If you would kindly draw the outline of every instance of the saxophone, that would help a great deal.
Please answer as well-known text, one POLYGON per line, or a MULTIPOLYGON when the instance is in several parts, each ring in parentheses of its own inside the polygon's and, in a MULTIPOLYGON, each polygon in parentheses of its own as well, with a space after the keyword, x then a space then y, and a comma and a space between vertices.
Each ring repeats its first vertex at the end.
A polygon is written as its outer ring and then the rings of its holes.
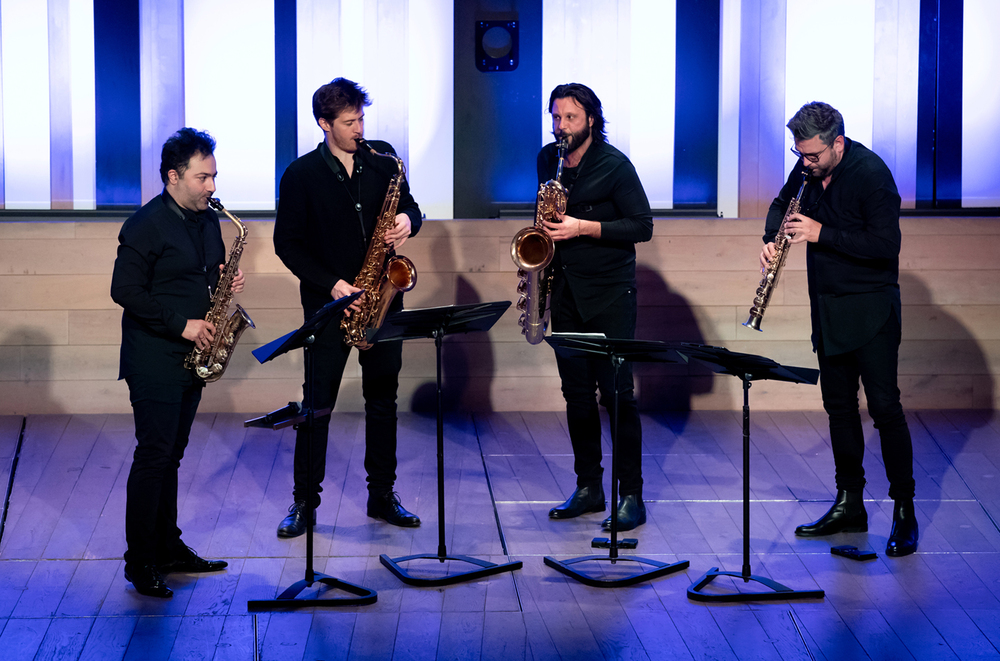
POLYGON ((548 268, 554 256, 554 241, 543 229, 543 221, 557 222, 556 213, 565 213, 568 195, 566 188, 559 181, 569 140, 562 138, 557 145, 558 162, 555 178, 540 185, 537 195, 534 224, 519 231, 511 241, 511 257, 518 269, 519 283, 517 289, 520 298, 516 308, 522 312, 519 324, 528 342, 533 345, 540 343, 544 337, 548 323, 549 309, 549 296, 552 276, 548 268))
POLYGON ((760 324, 770 299, 777 284, 780 272, 785 263, 790 246, 789 239, 785 231, 785 224, 792 215, 799 212, 801 200, 809 175, 808 169, 803 174, 803 180, 797 195, 790 203, 783 218, 774 242, 775 246, 775 254, 768 263, 763 277, 758 286, 748 319, 743 325, 754 330, 761 331, 760 324))
POLYGON ((358 146, 368 150, 374 155, 392 159, 397 167, 397 173, 391 178, 383 205, 361 270, 354 281, 354 287, 365 290, 365 294, 360 300, 361 308, 353 312, 341 321, 340 327, 345 333, 345 343, 363 350, 373 346, 367 341, 368 329, 376 330, 382 325, 391 303, 397 293, 411 290, 416 284, 417 273, 411 260, 403 256, 393 256, 386 260, 390 251, 385 242, 386 233, 394 227, 401 186, 405 176, 405 168, 401 159, 393 154, 384 154, 377 152, 363 139, 357 139, 358 146))
POLYGON ((246 226, 225 208, 217 198, 209 198, 209 204, 212 208, 225 214, 236 226, 239 233, 234 242, 230 251, 227 262, 220 276, 215 293, 212 297, 212 304, 204 320, 215 325, 214 339, 210 347, 204 351, 195 347, 185 360, 184 368, 192 369, 197 377, 208 383, 213 382, 221 378, 228 365, 234 349, 241 335, 247 327, 255 328, 253 321, 239 304, 227 321, 225 317, 233 297, 232 283, 239 270, 239 262, 246 243, 247 231, 246 226))

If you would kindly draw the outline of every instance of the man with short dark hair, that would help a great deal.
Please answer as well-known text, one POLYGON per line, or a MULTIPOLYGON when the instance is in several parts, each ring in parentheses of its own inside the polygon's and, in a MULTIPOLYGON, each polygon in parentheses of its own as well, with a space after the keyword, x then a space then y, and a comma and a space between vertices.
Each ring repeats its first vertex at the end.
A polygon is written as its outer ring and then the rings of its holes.
MULTIPOLYGON (((281 178, 274 234, 275 253, 300 281, 300 294, 306 320, 331 301, 360 290, 352 285, 360 272, 396 166, 392 160, 360 149, 357 140, 364 137, 364 107, 371 105, 366 91, 350 80, 339 77, 313 93, 313 113, 326 138, 315 149, 291 163, 281 178)), ((400 527, 419 526, 420 518, 404 509, 393 488, 396 477, 396 401, 402 358, 401 342, 386 342, 359 352, 365 408, 365 466, 368 484, 367 515, 400 527)), ((307 428, 300 426, 295 442, 293 504, 276 531, 279 538, 297 537, 306 531, 306 513, 319 505, 325 471, 330 415, 315 419, 311 455, 307 455, 307 428), (307 484, 307 472, 311 463, 312 484, 307 484)), ((316 410, 334 407, 351 347, 344 342, 344 334, 337 322, 332 322, 316 338, 313 348, 315 376, 312 386, 313 400, 303 404, 316 410)), ((390 254, 421 228, 421 213, 404 179, 401 186, 395 225, 384 237, 390 254)), ((388 143, 374 140, 369 144, 380 153, 396 153, 388 143)), ((390 312, 403 308, 400 294, 393 301, 390 312)), ((359 298, 344 314, 361 309, 359 298)))
MULTIPOLYGON (((569 139, 561 183, 569 190, 566 213, 557 215, 559 222, 544 222, 544 227, 555 243, 550 324, 553 332, 602 333, 613 339, 634 339, 637 309, 635 267, 635 243, 650 240, 653 226, 649 202, 632 164, 624 154, 607 143, 601 102, 589 87, 576 83, 559 85, 550 94, 549 105, 554 137, 569 139)), ((551 519, 571 518, 607 508, 602 480, 601 426, 596 391, 600 391, 602 403, 612 415, 614 410, 614 373, 610 363, 579 358, 566 358, 555 355, 566 405, 568 429, 574 451, 577 486, 573 494, 562 504, 549 511, 551 519)), ((618 421, 611 420, 611 429, 617 429, 616 445, 619 461, 618 531, 628 531, 646 522, 646 510, 642 498, 641 449, 641 425, 634 394, 631 365, 625 362, 619 369, 618 421)), ((554 178, 557 166, 557 143, 548 144, 538 153, 537 168, 539 184, 554 178)), ((605 529, 610 529, 610 516, 601 523, 605 529)))
MULTIPOLYGON (((173 596, 162 575, 174 572, 205 572, 225 569, 227 562, 204 560, 182 542, 177 524, 177 496, 178 470, 205 384, 183 365, 186 357, 194 348, 207 349, 214 338, 215 326, 205 320, 226 257, 218 218, 207 204, 215 190, 216 166, 214 154, 215 141, 209 134, 183 127, 163 145, 160 170, 165 189, 124 222, 119 237, 119 245, 112 278, 111 297, 123 307, 120 376, 128 384, 134 416, 137 444, 127 484, 125 576, 140 594, 164 598, 173 596)), ((238 294, 245 287, 242 271, 233 279, 232 290, 238 294)))
POLYGON ((760 262, 763 269, 775 255, 774 239, 790 202, 808 175, 799 213, 791 215, 784 228, 791 245, 806 242, 807 275, 811 307, 812 343, 818 357, 823 405, 828 413, 838 492, 834 505, 817 521, 796 527, 796 535, 806 537, 868 530, 868 520, 863 501, 864 477, 864 435, 859 410, 859 381, 864 385, 869 412, 879 433, 893 511, 893 523, 886 549, 887 555, 896 557, 911 554, 917 549, 918 531, 913 502, 915 490, 912 468, 912 444, 897 385, 898 350, 901 337, 901 306, 898 277, 901 236, 899 224, 900 198, 891 173, 882 160, 862 144, 845 137, 842 114, 826 103, 815 102, 804 105, 787 124, 796 145, 791 149, 799 159, 768 213, 760 262))

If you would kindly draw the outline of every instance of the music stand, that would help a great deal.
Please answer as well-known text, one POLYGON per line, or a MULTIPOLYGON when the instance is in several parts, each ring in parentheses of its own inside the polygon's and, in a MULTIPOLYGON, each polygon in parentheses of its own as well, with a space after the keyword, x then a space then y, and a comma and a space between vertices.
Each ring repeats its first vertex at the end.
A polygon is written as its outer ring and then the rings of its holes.
POLYGON ((422 586, 444 586, 518 569, 524 565, 521 561, 498 564, 464 555, 448 555, 445 542, 444 454, 442 388, 442 339, 447 334, 488 331, 511 304, 510 300, 486 303, 448 306, 401 311, 390 315, 386 322, 374 332, 369 331, 369 341, 379 342, 434 338, 436 351, 437 445, 437 472, 439 544, 437 553, 425 553, 393 558, 385 554, 380 555, 380 562, 406 584, 422 586), (447 560, 472 564, 479 568, 464 572, 451 573, 435 578, 425 578, 412 575, 401 565, 410 560, 432 559, 443 563, 447 560))
POLYGON ((819 371, 815 369, 783 366, 772 360, 761 356, 731 352, 723 348, 696 344, 682 343, 677 351, 686 358, 692 358, 718 373, 731 375, 741 379, 743 386, 743 559, 742 572, 725 572, 715 566, 688 587, 687 594, 691 600, 710 602, 739 602, 823 598, 824 590, 794 590, 771 579, 750 574, 750 423, 749 390, 752 381, 768 379, 796 383, 817 384, 819 371), (728 576, 741 579, 746 583, 753 581, 766 587, 770 591, 760 592, 710 593, 700 591, 718 576, 728 576))
MULTIPOLYGON (((375 603, 378 594, 373 590, 314 571, 313 566, 313 523, 315 508, 307 496, 306 505, 306 566, 304 579, 291 585, 274 599, 248 600, 248 612, 298 608, 365 605, 375 603), (298 594, 315 583, 319 583, 355 595, 351 597, 298 599, 298 594)), ((253 356, 262 364, 299 347, 303 347, 305 370, 305 389, 303 405, 313 403, 314 358, 312 354, 312 345, 316 337, 333 319, 339 319, 341 312, 364 292, 360 291, 330 302, 317 312, 298 329, 252 351, 253 356)), ((276 430, 294 424, 306 424, 307 455, 311 456, 314 418, 330 413, 330 409, 314 410, 308 407, 302 408, 292 403, 261 418, 245 421, 245 426, 268 426, 276 430)), ((307 494, 312 488, 312 465, 308 461, 307 470, 307 494)))
POLYGON ((686 569, 690 562, 686 560, 670 564, 638 556, 619 556, 618 548, 637 548, 637 539, 630 538, 619 541, 617 537, 618 518, 617 448, 619 413, 618 408, 619 370, 623 361, 638 362, 657 362, 676 363, 681 361, 675 357, 674 345, 661 342, 626 339, 610 339, 597 334, 554 333, 544 339, 560 355, 566 358, 610 359, 614 372, 614 396, 613 407, 611 492, 612 504, 610 538, 595 538, 591 544, 593 548, 609 548, 609 556, 595 555, 581 556, 560 561, 550 556, 543 557, 545 564, 587 585, 595 587, 624 587, 686 569), (622 578, 600 578, 572 566, 587 561, 635 562, 640 571, 622 578), (645 569, 642 565, 648 565, 651 569, 645 569))

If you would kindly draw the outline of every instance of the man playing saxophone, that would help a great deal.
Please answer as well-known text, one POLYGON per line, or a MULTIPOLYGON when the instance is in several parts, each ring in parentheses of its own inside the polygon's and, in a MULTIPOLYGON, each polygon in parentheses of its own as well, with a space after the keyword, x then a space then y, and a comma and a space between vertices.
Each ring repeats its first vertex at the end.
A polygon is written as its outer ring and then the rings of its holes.
MULTIPOLYGON (((566 214, 556 213, 557 222, 544 221, 543 227, 556 244, 552 263, 551 326, 553 332, 601 333, 613 339, 634 339, 636 317, 635 243, 651 239, 653 224, 648 200, 634 168, 626 156, 606 142, 601 102, 589 87, 576 83, 559 85, 550 94, 549 107, 555 139, 569 139, 561 182, 568 192, 566 214)), ((602 479, 601 426, 596 392, 600 390, 601 404, 614 414, 614 372, 610 363, 556 356, 567 413, 567 424, 574 452, 577 483, 574 493, 562 504, 549 510, 551 519, 565 519, 607 509, 602 479)), ((623 363, 619 372, 617 443, 621 500, 618 504, 618 531, 628 531, 646 522, 646 511, 642 499, 641 424, 634 396, 631 363, 623 363)), ((538 153, 537 171, 540 184, 554 178, 558 160, 556 143, 550 143, 538 153)), ((610 516, 602 524, 610 529, 610 516)))
MULTIPOLYGON (((208 350, 218 329, 205 320, 226 257, 217 214, 208 206, 215 189, 216 163, 213 154, 216 142, 208 134, 184 127, 163 144, 160 171, 165 189, 124 222, 119 235, 119 245, 112 278, 111 296, 123 309, 120 378, 127 381, 133 411, 137 444, 126 487, 126 533, 125 576, 142 595, 166 598, 173 594, 163 579, 164 573, 217 571, 227 567, 227 562, 203 560, 181 541, 177 520, 178 467, 186 446, 205 382, 185 366, 185 357, 195 348, 208 350)), ((238 269, 230 288, 235 294, 243 291, 245 279, 238 269)))
MULTIPOLYGON (((274 235, 275 253, 300 281, 300 294, 306 320, 331 301, 359 290, 352 284, 362 269, 392 177, 399 171, 393 162, 359 147, 357 140, 364 138, 364 108, 371 104, 365 90, 350 80, 338 78, 318 89, 313 96, 313 115, 326 136, 316 149, 291 162, 281 179, 274 235)), ((402 342, 378 343, 359 353, 365 409, 365 466, 368 484, 367 515, 398 526, 418 526, 420 519, 403 508, 393 488, 396 476, 396 400, 402 356, 402 342)), ((295 443, 293 503, 276 531, 280 538, 296 537, 306 531, 307 500, 313 509, 319 505, 325 471, 330 415, 317 418, 313 430, 311 457, 307 451, 307 429, 300 427, 295 443), (312 485, 307 485, 307 474, 311 465, 312 485)), ((313 348, 315 377, 312 388, 315 401, 303 403, 315 410, 334 407, 351 346, 345 343, 345 336, 338 323, 331 323, 316 338, 313 348)), ((421 214, 405 180, 401 182, 394 226, 384 234, 389 256, 420 229, 421 214)), ((377 152, 395 154, 388 142, 372 141, 371 145, 377 152)), ((362 299, 356 300, 345 314, 361 311, 362 299)), ((402 309, 402 296, 395 296, 390 311, 402 309)))
POLYGON ((768 213, 760 264, 764 269, 775 254, 773 241, 788 205, 801 185, 803 169, 811 178, 801 202, 801 212, 791 214, 784 226, 791 244, 805 243, 812 326, 812 343, 818 357, 823 404, 828 414, 838 493, 832 507, 817 521, 796 527, 795 535, 807 537, 868 530, 868 521, 863 499, 865 474, 862 461, 865 447, 858 400, 859 380, 864 386, 870 414, 879 432, 890 497, 894 500, 892 529, 885 549, 888 556, 904 556, 917 550, 918 528, 915 517, 911 438, 901 405, 897 379, 898 350, 901 337, 901 308, 898 274, 900 197, 890 171, 875 153, 845 136, 842 114, 828 104, 816 102, 804 105, 788 123, 795 145, 792 151, 799 159, 768 213))

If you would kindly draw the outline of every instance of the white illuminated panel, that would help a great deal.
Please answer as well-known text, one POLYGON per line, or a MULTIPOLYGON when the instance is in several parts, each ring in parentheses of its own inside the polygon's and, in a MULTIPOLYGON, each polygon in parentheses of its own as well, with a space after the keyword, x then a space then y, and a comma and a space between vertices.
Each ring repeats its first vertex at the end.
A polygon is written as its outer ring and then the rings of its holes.
MULTIPOLYGON (((785 123, 804 104, 814 101, 824 101, 839 110, 844 118, 846 136, 872 148, 874 91, 875 23, 875 0, 840 0, 835 7, 828 3, 811 0, 787 0, 786 30, 785 123)), ((793 167, 797 159, 787 150, 785 156, 785 173, 793 167)), ((786 146, 794 146, 790 132, 785 130, 786 146)), ((762 47, 762 58, 767 56, 762 47)))
POLYGON ((454 8, 452 0, 411 0, 409 10, 409 104, 409 161, 406 165, 411 190, 423 213, 430 219, 451 219, 454 215, 454 8))
POLYGON ((272 0, 242 0, 238 7, 227 0, 186 0, 184 7, 185 118, 188 126, 211 133, 218 142, 215 154, 219 170, 218 195, 225 206, 232 209, 261 210, 274 209, 275 191, 275 167, 274 13, 272 0), (211 30, 212 25, 225 24, 225 30, 211 30))
POLYGON ((50 209, 50 135, 48 29, 46 3, 35 0, 3 0, 0 4, 0 64, 3 81, 3 132, 5 205, 7 209, 50 209))
POLYGON ((964 28, 962 124, 962 207, 1000 207, 1000 178, 996 176, 995 155, 1000 138, 1000 86, 997 81, 997 68, 1000 61, 1000 46, 996 37, 1000 30, 1000 3, 995 0, 964 0, 964 28))
POLYGON ((296 4, 297 84, 297 152, 300 156, 313 150, 324 138, 323 132, 317 124, 312 111, 312 97, 316 89, 341 75, 343 60, 341 56, 341 6, 339 2, 320 0, 298 0, 296 4))
POLYGON ((738 218, 739 202, 739 123, 740 77, 741 15, 741 5, 739 0, 722 0, 721 9, 719 140, 717 209, 723 218, 738 218))
POLYGON ((73 209, 96 209, 96 113, 94 47, 94 17, 92 0, 70 0, 69 6, 71 113, 72 117, 73 209))
POLYGON ((629 73, 631 80, 631 135, 629 140, 630 158, 637 171, 652 209, 673 209, 675 105, 676 82, 676 0, 633 0, 631 7, 631 65, 629 73))

